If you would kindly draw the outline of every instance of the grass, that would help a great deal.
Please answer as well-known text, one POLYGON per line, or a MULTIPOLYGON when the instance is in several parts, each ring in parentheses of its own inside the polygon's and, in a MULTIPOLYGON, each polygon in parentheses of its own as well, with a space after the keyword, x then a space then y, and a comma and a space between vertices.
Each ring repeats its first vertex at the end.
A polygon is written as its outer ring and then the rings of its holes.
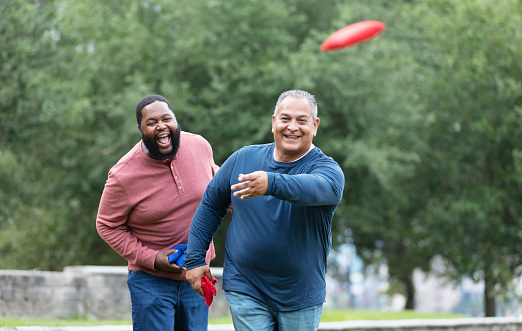
MULTIPOLYGON (((324 310, 322 317, 321 322, 348 321, 359 320, 389 320, 412 319, 437 319, 458 318, 469 317, 461 315, 438 313, 425 313, 413 311, 393 311, 353 310, 324 310)), ((83 326, 110 325, 132 325, 131 320, 101 320, 79 319, 45 319, 23 318, 18 318, 0 317, 0 327, 9 326, 83 326)), ((229 315, 228 317, 214 318, 210 319, 209 324, 233 324, 229 315)))
POLYGON ((392 320, 415 319, 442 319, 459 318, 470 317, 468 316, 446 313, 425 313, 421 312, 404 310, 405 311, 387 311, 365 310, 323 310, 321 322, 347 321, 362 320, 392 320))
POLYGON ((86 326, 109 325, 128 325, 132 324, 131 320, 101 320, 79 319, 46 319, 26 318, 22 318, 0 317, 0 327, 11 326, 34 326, 51 327, 74 326, 86 326))

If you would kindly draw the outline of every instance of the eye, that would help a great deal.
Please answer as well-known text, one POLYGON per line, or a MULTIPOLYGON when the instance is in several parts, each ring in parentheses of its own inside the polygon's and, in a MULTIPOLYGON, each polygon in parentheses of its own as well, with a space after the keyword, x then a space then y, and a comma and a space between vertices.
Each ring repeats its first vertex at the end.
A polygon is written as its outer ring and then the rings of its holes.
POLYGON ((148 121, 147 126, 151 126, 155 124, 155 122, 149 122, 148 121))

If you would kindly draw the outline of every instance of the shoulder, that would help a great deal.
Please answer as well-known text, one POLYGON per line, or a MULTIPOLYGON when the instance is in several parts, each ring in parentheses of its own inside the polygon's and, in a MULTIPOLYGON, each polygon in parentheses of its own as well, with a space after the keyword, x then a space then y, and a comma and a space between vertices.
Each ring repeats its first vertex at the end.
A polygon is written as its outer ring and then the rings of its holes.
POLYGON ((338 165, 338 163, 331 157, 324 154, 320 148, 316 147, 311 151, 311 157, 317 160, 338 165))
POLYGON ((342 171, 342 169, 336 161, 331 157, 326 155, 317 147, 315 147, 311 152, 311 163, 313 167, 326 167, 331 168, 337 172, 338 172, 344 175, 342 171))
POLYGON ((210 156, 213 154, 211 145, 204 137, 198 134, 182 131, 180 134, 180 150, 181 154, 187 154, 185 153, 191 154, 197 156, 205 155, 210 156))
POLYGON ((274 143, 270 143, 266 144, 250 145, 240 148, 236 153, 249 154, 247 155, 256 154, 263 154, 268 152, 272 150, 273 148, 274 143))
POLYGON ((245 146, 237 150, 229 156, 225 163, 238 162, 242 164, 249 164, 258 163, 262 160, 266 160, 269 155, 273 149, 272 144, 261 144, 259 145, 251 145, 245 146))
POLYGON ((130 167, 139 160, 139 152, 141 152, 141 140, 137 144, 124 155, 110 170, 109 174, 113 174, 113 175, 126 170, 130 167))
POLYGON ((210 145, 206 139, 202 136, 198 134, 182 131, 181 130, 180 137, 181 143, 188 144, 201 144, 210 146, 210 145))
POLYGON ((143 153, 141 149, 141 140, 137 144, 122 157, 109 171, 106 185, 110 183, 112 185, 116 184, 125 186, 127 183, 131 183, 141 176, 143 170, 147 168, 144 163, 143 159, 140 154, 143 153))

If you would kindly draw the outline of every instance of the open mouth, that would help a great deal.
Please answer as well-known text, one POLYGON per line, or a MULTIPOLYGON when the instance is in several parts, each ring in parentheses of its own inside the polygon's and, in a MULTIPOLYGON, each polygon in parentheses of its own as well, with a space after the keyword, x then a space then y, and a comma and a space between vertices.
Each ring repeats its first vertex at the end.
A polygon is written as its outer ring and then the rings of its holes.
POLYGON ((299 139, 300 137, 296 135, 284 135, 285 139, 289 140, 290 141, 295 141, 299 139))
POLYGON ((163 133, 158 135, 157 134, 156 140, 160 148, 165 148, 169 147, 171 143, 170 134, 168 133, 163 133))

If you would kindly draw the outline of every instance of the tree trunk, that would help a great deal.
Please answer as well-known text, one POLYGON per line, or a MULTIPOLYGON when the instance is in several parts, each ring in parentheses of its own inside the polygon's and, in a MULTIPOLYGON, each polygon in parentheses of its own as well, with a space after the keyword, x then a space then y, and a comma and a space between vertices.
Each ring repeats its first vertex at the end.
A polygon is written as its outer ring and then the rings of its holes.
POLYGON ((496 303, 495 298, 492 294, 493 284, 492 278, 491 280, 489 275, 488 274, 487 272, 486 275, 484 279, 485 284, 484 295, 484 300, 485 316, 488 317, 495 317, 496 315, 496 303))
POLYGON ((414 310, 415 308, 415 289, 412 278, 411 273, 410 275, 403 277, 403 282, 405 286, 406 292, 406 299, 405 308, 403 309, 410 310, 414 310))

